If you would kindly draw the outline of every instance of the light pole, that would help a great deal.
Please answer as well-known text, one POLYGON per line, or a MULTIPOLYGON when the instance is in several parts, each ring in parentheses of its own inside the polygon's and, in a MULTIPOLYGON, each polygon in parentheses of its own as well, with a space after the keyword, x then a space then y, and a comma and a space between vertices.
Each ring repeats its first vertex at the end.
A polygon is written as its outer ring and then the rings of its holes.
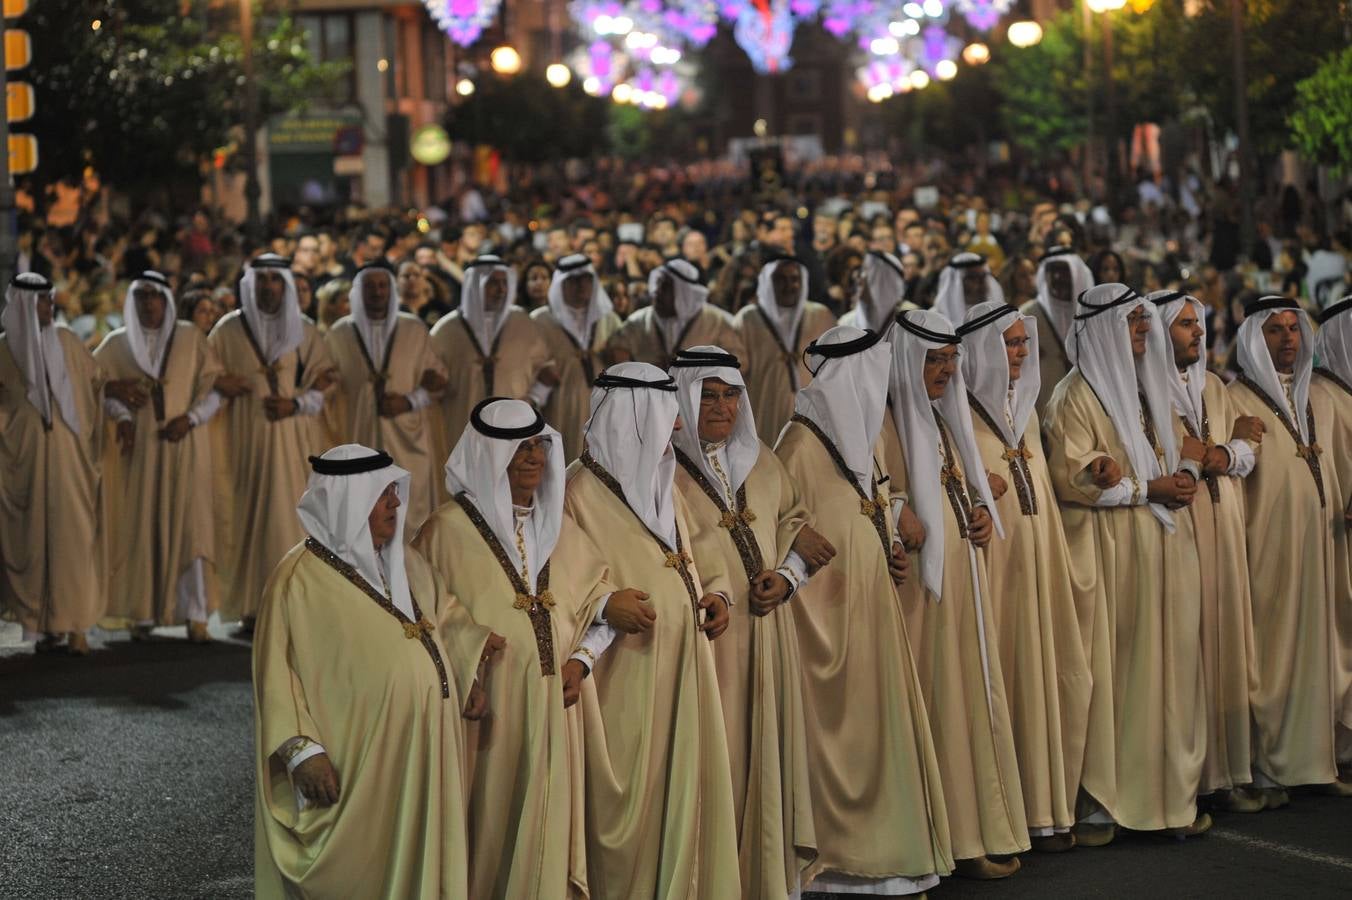
POLYGON ((246 201, 246 236, 253 240, 259 239, 260 217, 260 190, 257 167, 257 93, 254 69, 252 0, 240 0, 240 13, 244 77, 245 81, 244 142, 244 156, 246 171, 245 195, 246 201))

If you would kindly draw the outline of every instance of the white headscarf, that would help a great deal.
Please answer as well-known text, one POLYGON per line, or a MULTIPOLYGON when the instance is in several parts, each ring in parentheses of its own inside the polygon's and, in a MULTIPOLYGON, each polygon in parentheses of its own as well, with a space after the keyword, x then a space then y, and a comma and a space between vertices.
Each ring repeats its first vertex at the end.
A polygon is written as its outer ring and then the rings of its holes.
POLYGON ((356 274, 349 292, 350 313, 359 336, 370 357, 370 361, 377 371, 383 370, 386 362, 385 357, 398 320, 400 301, 395 273, 386 265, 377 263, 361 267, 356 274), (384 320, 373 320, 369 318, 362 296, 363 285, 366 278, 388 276, 390 284, 390 297, 387 315, 384 320))
POLYGON ((971 415, 962 365, 957 368, 941 399, 931 402, 924 384, 925 352, 960 343, 960 339, 947 319, 933 310, 914 310, 901 313, 893 336, 889 388, 894 419, 906 457, 910 502, 928 535, 921 551, 921 574, 927 588, 941 600, 945 548, 944 544, 943 503, 948 502, 940 479, 943 463, 940 428, 934 414, 936 407, 943 417, 952 439, 952 449, 965 474, 969 492, 974 489, 991 514, 996 532, 1003 538, 1003 531, 971 426, 971 415))
POLYGON ((1167 379, 1174 408, 1177 414, 1186 418, 1197 435, 1202 434, 1202 398, 1206 377, 1206 351, 1205 311, 1200 301, 1180 291, 1164 290, 1153 292, 1145 297, 1155 306, 1156 314, 1152 322, 1152 328, 1160 332, 1164 345, 1169 349, 1171 378, 1167 379), (1188 305, 1192 306, 1202 330, 1202 350, 1197 360, 1188 366, 1186 383, 1174 362, 1172 339, 1169 332, 1173 323, 1188 305))
POLYGON ((586 430, 586 446, 591 457, 617 481, 630 508, 649 530, 671 550, 675 550, 677 536, 672 492, 676 462, 672 446, 672 431, 679 413, 675 381, 659 368, 646 363, 628 362, 611 366, 599 377, 591 395, 589 420, 586 430), (616 378, 633 384, 617 383, 616 378))
POLYGON ((246 266, 239 288, 239 303, 241 312, 253 335, 266 362, 271 364, 299 347, 304 337, 302 317, 294 276, 286 259, 270 253, 261 255, 246 266), (276 314, 267 314, 260 308, 256 295, 257 271, 264 269, 280 274, 286 285, 281 307, 276 314))
POLYGON ((875 471, 874 448, 880 434, 886 410, 888 370, 890 365, 890 348, 877 333, 839 324, 830 329, 809 346, 805 354, 807 367, 813 371, 813 381, 796 394, 795 412, 812 421, 833 443, 862 491, 868 496, 875 471), (830 349, 844 344, 849 350, 830 349))
POLYGON ((862 265, 862 276, 867 287, 870 300, 867 306, 861 297, 855 305, 855 320, 868 329, 886 334, 894 323, 894 317, 904 298, 906 286, 901 263, 894 254, 883 251, 870 250, 864 258, 862 265))
POLYGON ((1076 299, 1081 293, 1094 285, 1093 272, 1080 256, 1070 247, 1059 246, 1049 249, 1040 259, 1036 272, 1036 301, 1043 310, 1056 332, 1055 336, 1065 345, 1068 355, 1071 349, 1066 339, 1072 328, 1076 309, 1076 299), (1051 298, 1046 270, 1050 263, 1064 263, 1069 267, 1072 289, 1069 302, 1061 302, 1051 298))
POLYGON ((1279 313, 1296 312, 1301 331, 1301 346, 1295 366, 1292 395, 1294 399, 1296 422, 1294 423, 1303 443, 1309 444, 1307 409, 1314 354, 1314 336, 1309 317, 1295 301, 1279 296, 1264 296, 1245 309, 1246 315, 1237 332, 1238 356, 1239 367, 1246 376, 1260 387, 1272 402, 1285 413, 1289 406, 1286 393, 1267 347, 1262 330, 1263 326, 1270 317, 1279 313))
POLYGON ((540 436, 550 438, 550 445, 541 483, 535 493, 532 512, 525 527, 534 531, 535 557, 528 560, 529 588, 534 591, 540 571, 556 546, 562 522, 565 473, 562 441, 557 431, 548 425, 529 404, 519 400, 489 398, 476 406, 470 417, 470 424, 451 453, 445 466, 446 488, 453 497, 463 492, 480 513, 519 573, 523 562, 516 540, 514 508, 507 468, 522 442, 540 436))
POLYGON ((757 305, 778 336, 782 344, 791 353, 796 352, 796 331, 803 315, 809 289, 807 268, 798 260, 790 256, 770 259, 760 269, 757 280, 757 305), (799 267, 801 279, 799 295, 792 307, 782 307, 778 304, 773 279, 775 272, 783 265, 795 265, 799 267))
POLYGON ((594 327, 602 319, 613 311, 613 305, 588 257, 582 254, 573 254, 559 260, 552 277, 548 292, 548 305, 554 317, 571 336, 579 347, 589 350, 594 327), (589 274, 593 280, 592 301, 581 316, 564 302, 563 285, 567 279, 589 274))
POLYGON ((1346 383, 1352 386, 1352 295, 1343 297, 1325 309, 1320 318, 1321 327, 1314 341, 1315 350, 1320 360, 1321 366, 1331 371, 1346 383))
POLYGON ((358 444, 345 444, 330 449, 317 459, 331 462, 370 459, 380 467, 356 474, 340 475, 312 474, 296 511, 307 534, 351 566, 378 594, 385 595, 383 584, 388 581, 390 602, 411 621, 415 618, 405 566, 403 536, 409 496, 410 474, 385 455, 358 444), (369 517, 381 495, 391 483, 395 483, 400 504, 394 538, 377 553, 369 528, 369 517))
POLYGON ((134 278, 129 285, 124 300, 124 327, 132 356, 143 373, 151 378, 158 379, 176 322, 176 314, 173 294, 164 276, 159 272, 147 271, 134 278), (135 293, 139 289, 151 289, 161 294, 165 302, 164 314, 160 327, 154 332, 148 331, 142 324, 136 308, 135 293))
POLYGON ((963 277, 965 270, 980 267, 985 273, 988 285, 986 300, 1004 300, 1003 290, 990 272, 985 257, 972 251, 956 254, 941 271, 933 307, 933 311, 941 314, 951 322, 963 320, 969 307, 963 287, 963 277))
MULTIPOLYGON (((671 278, 674 284, 675 321, 669 329, 677 336, 686 326, 705 306, 710 291, 700 281, 700 270, 687 260, 677 258, 667 260, 649 273, 648 286, 650 296, 655 296, 662 279, 671 278)), ((655 315, 659 327, 668 327, 665 323, 672 322, 655 315)))
POLYGON ((990 417, 1007 446, 1017 447, 1023 437, 1041 388, 1040 368, 1038 364, 1039 337, 1036 319, 1001 301, 993 300, 972 307, 958 333, 962 339, 962 371, 968 390, 990 417), (1024 324, 1027 333, 1029 355, 1016 382, 1010 382, 1009 361, 1003 334, 1018 320, 1024 324), (1013 420, 1012 430, 1004 414, 1006 409, 1013 420))
MULTIPOLYGON (((1133 354, 1127 317, 1138 308, 1153 316, 1151 304, 1133 290, 1116 282, 1092 287, 1078 297, 1073 341, 1076 345, 1077 366, 1107 412, 1127 452, 1131 467, 1144 489, 1146 482, 1178 470, 1179 456, 1172 426, 1173 399, 1169 386, 1174 357, 1161 332, 1153 328, 1147 337, 1146 355, 1138 364, 1133 354), (1165 453, 1163 468, 1142 426, 1141 395, 1146 398, 1158 443, 1165 453)), ((1160 503, 1150 503, 1152 513, 1172 534, 1174 526, 1172 513, 1160 503)))
POLYGON ((51 423, 53 402, 66 425, 78 436, 82 427, 66 362, 55 321, 44 328, 40 328, 36 308, 38 300, 52 293, 53 286, 46 278, 35 273, 21 273, 15 277, 6 290, 6 305, 0 318, 9 348, 26 383, 26 397, 39 412, 45 422, 51 423))
POLYGON ((717 346, 703 345, 679 352, 670 372, 678 387, 677 397, 684 428, 673 436, 673 444, 695 463, 711 484, 718 485, 720 480, 710 465, 698 433, 702 388, 705 379, 718 379, 728 384, 742 387, 737 423, 725 446, 728 463, 727 475, 735 495, 746 480, 760 456, 761 444, 756 431, 750 398, 736 359, 717 346))
POLYGON ((512 298, 516 296, 517 272, 496 255, 481 255, 465 266, 460 311, 484 354, 490 354, 494 343, 510 311, 512 298), (483 287, 488 278, 500 271, 506 274, 507 290, 501 307, 496 313, 489 313, 484 306, 483 287))

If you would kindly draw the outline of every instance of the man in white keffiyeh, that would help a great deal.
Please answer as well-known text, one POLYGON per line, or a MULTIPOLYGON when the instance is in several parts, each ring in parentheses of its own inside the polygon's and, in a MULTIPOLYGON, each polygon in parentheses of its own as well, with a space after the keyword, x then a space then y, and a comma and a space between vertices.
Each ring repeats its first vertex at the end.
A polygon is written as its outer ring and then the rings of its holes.
POLYGON ((1003 290, 991 273, 985 257, 974 252, 963 252, 954 256, 941 271, 932 309, 951 321, 963 321, 968 310, 975 305, 991 300, 1004 300, 1003 290))

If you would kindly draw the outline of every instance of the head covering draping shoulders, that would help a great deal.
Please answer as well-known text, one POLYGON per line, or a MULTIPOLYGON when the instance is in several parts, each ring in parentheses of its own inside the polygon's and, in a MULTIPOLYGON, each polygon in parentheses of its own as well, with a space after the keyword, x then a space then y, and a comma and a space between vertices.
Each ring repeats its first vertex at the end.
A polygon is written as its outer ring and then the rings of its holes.
POLYGON ((972 252, 963 252, 953 256, 940 273, 933 309, 951 322, 964 320, 968 306, 963 284, 964 273, 970 269, 983 269, 987 280, 987 300, 1004 300, 1003 290, 989 270, 986 258, 980 254, 972 252))
POLYGON ((1289 411, 1282 414, 1300 435, 1302 442, 1309 444, 1307 409, 1314 356, 1314 335, 1309 316, 1296 301, 1277 295, 1268 295, 1259 298, 1246 306, 1244 320, 1237 331, 1238 361, 1242 373, 1262 390, 1280 410, 1288 411, 1290 404, 1280 376, 1271 358, 1262 329, 1271 316, 1290 312, 1296 314, 1301 332, 1301 345, 1294 369, 1291 396, 1294 400, 1296 421, 1291 423, 1289 411))
POLYGON ((678 402, 685 427, 673 436, 673 444, 696 465, 710 483, 718 485, 719 481, 708 460, 699 434, 700 404, 701 393, 705 379, 717 379, 744 389, 738 404, 738 417, 733 431, 727 440, 725 450, 729 462, 727 475, 734 493, 742 486, 759 458, 761 447, 755 426, 751 403, 737 358, 717 346, 701 345, 679 352, 670 372, 676 381, 678 402))
POLYGON ((590 349, 596 325, 613 311, 613 305, 600 280, 599 276, 589 258, 582 254, 574 254, 560 259, 552 276, 548 292, 548 306, 554 318, 580 348, 590 349), (563 293, 564 281, 585 275, 592 276, 592 295, 586 308, 579 313, 566 304, 563 293))
POLYGON ((510 298, 515 297, 518 277, 515 268, 496 255, 481 255, 470 262, 465 269, 460 311, 483 352, 489 353, 511 310, 510 298), (506 293, 499 308, 491 313, 485 306, 484 287, 488 280, 498 271, 506 276, 506 293))
POLYGON ((906 287, 902 264, 896 256, 885 251, 871 250, 865 255, 862 265, 862 276, 868 288, 868 304, 864 302, 862 294, 855 306, 856 320, 870 329, 886 334, 894 323, 894 314, 904 299, 906 287))
POLYGON ((784 346, 795 353, 794 338, 808 299, 809 283, 807 268, 798 258, 790 256, 777 256, 765 261, 758 273, 756 298, 757 306, 770 324, 784 346), (777 301, 773 275, 783 266, 798 266, 800 273, 800 289, 793 305, 789 307, 781 307, 777 301))
POLYGON ((286 258, 271 253, 261 255, 248 264, 241 279, 239 293, 241 313, 255 339, 264 358, 270 364, 298 348, 303 340, 303 321, 295 279, 286 258), (257 273, 263 270, 279 274, 285 283, 285 291, 280 310, 274 314, 264 313, 257 300, 257 273))
POLYGON ((1039 338, 1036 317, 1024 315, 1001 301, 988 301, 970 308, 965 323, 957 329, 963 345, 962 367, 967 389, 989 416, 1007 446, 1017 447, 1035 410, 1036 401, 1041 388, 1041 372, 1038 364, 1039 338), (1026 328, 1029 355, 1016 382, 1010 382, 1009 361, 1003 334, 1016 322, 1022 322, 1026 328), (1004 414, 1007 407, 1013 426, 1009 424, 1004 414))
POLYGON ((25 396, 46 423, 53 422, 53 406, 66 426, 77 435, 82 433, 82 425, 58 329, 54 322, 45 328, 40 326, 37 310, 38 301, 52 293, 53 285, 47 278, 35 273, 21 273, 13 279, 6 289, 6 304, 0 319, 7 343, 25 383, 25 396))
POLYGON ((146 376, 158 379, 161 373, 164 357, 169 350, 172 333, 176 325, 174 297, 165 276, 155 271, 145 271, 132 279, 125 294, 123 311, 125 332, 129 348, 137 365, 146 376), (135 295, 139 290, 150 290, 158 293, 164 298, 165 308, 160 326, 152 331, 142 325, 136 306, 135 295))
POLYGON ((1037 303, 1047 317, 1055 332, 1055 337, 1061 341, 1069 355, 1070 347, 1065 340, 1072 326, 1075 312, 1075 298, 1094 284, 1093 274, 1088 265, 1070 246, 1057 246, 1049 249, 1039 260, 1035 278, 1037 303), (1051 298, 1047 267, 1053 263, 1066 264, 1070 270, 1071 286, 1070 299, 1064 303, 1051 298))
POLYGON ((655 296, 661 283, 665 280, 671 280, 674 288, 675 322, 677 330, 682 329, 697 315, 704 309, 710 290, 701 283, 699 269, 692 263, 682 258, 673 258, 665 261, 649 273, 648 286, 650 295, 655 296))
POLYGON ((1206 337, 1205 310, 1200 301, 1181 291, 1161 290, 1145 296, 1154 305, 1157 313, 1151 326, 1160 332, 1162 344, 1170 351, 1170 365, 1168 370, 1173 377, 1166 379, 1176 413, 1186 418, 1196 434, 1202 434, 1202 399, 1206 378, 1206 337), (1169 329, 1189 305, 1197 316, 1199 326, 1202 330, 1202 350, 1197 360, 1189 365, 1184 379, 1174 362, 1172 340, 1169 329))
POLYGON ((1336 375, 1346 384, 1352 385, 1352 294, 1342 298, 1324 310, 1320 317, 1321 328, 1314 341, 1315 351, 1320 365, 1336 375))
POLYGON ((376 370, 384 370, 386 357, 398 323, 398 314, 401 302, 395 272, 389 264, 381 260, 361 267, 355 275, 349 293, 350 316, 358 336, 376 370), (373 278, 388 278, 390 297, 386 315, 383 319, 375 320, 370 318, 363 299, 363 291, 366 281, 373 278))
POLYGON ((828 330, 808 347, 804 355, 807 368, 813 372, 813 380, 796 394, 795 412, 813 422, 838 450, 861 490, 869 494, 875 466, 874 451, 885 415, 890 347, 880 334, 845 325, 838 325, 828 330))

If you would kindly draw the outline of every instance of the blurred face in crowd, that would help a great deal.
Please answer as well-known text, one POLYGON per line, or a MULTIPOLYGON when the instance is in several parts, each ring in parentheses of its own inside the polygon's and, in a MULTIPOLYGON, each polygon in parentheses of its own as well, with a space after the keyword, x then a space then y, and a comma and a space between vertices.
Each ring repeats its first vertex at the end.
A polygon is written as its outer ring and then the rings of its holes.
POLYGON ((191 314, 192 323, 204 334, 209 333, 221 316, 221 310, 217 303, 208 296, 202 296, 196 302, 191 314))
POLYGON ((1006 351, 1010 380, 1011 384, 1020 378, 1023 365, 1029 354, 1029 341, 1025 324, 1021 320, 1017 320, 1007 329, 1003 333, 1003 338, 1006 351))
POLYGON ((648 237, 649 241, 662 247, 667 247, 675 242, 676 230, 675 224, 667 219, 659 219, 652 224, 651 231, 648 237))
POLYGON ((400 504, 395 483, 391 483, 380 496, 368 517, 368 526, 375 549, 380 550, 394 538, 398 523, 398 511, 400 504))
POLYGON ((957 345, 949 345, 943 348, 926 350, 923 372, 923 380, 929 400, 937 400, 943 397, 948 385, 955 375, 959 362, 959 350, 957 345))
POLYGON ((656 290, 653 296, 653 305, 657 315, 663 318, 671 318, 676 315, 675 296, 675 281, 672 276, 664 272, 659 278, 656 290))
POLYGON ((1262 331, 1267 348, 1277 371, 1283 374, 1291 374, 1300 355, 1302 336, 1298 314, 1294 311, 1288 310, 1273 313, 1265 322, 1262 331))
POLYGON ((1187 303, 1169 328, 1175 363, 1181 371, 1201 359, 1204 330, 1203 326, 1192 304, 1187 303))
POLYGON ((787 252, 792 252, 794 245, 794 232, 792 219, 787 216, 778 216, 774 220, 766 235, 765 242, 777 247, 787 252))
POLYGON ((691 230, 682 239, 680 247, 681 255, 685 258, 703 267, 707 264, 708 240, 702 232, 695 230, 691 230))
POLYGON ((293 269, 305 274, 314 274, 317 270, 319 262, 319 241, 315 236, 307 235, 298 239, 293 259, 293 269))
POLYGON ((487 236, 485 225, 474 223, 465 226, 461 236, 459 244, 461 253, 468 257, 478 256, 487 236))
POLYGON ((1133 354, 1135 358, 1140 359, 1145 355, 1150 331, 1150 312, 1143 304, 1134 310, 1127 316, 1127 323, 1130 333, 1133 354))
POLYGON ((314 291, 312 281, 303 275, 294 276, 299 307, 303 314, 310 315, 314 301, 314 291))
POLYGON ((921 223, 911 223, 906 226, 903 232, 903 240, 909 249, 919 251, 924 247, 925 227, 921 223))
POLYGON ((1105 254, 1100 264, 1099 283, 1123 283, 1125 275, 1115 254, 1105 254))
POLYGON ((962 283, 965 300, 968 306, 973 306, 986 301, 989 293, 989 280, 987 267, 981 265, 962 270, 962 283))
POLYGON ((291 250, 289 241, 283 237, 277 237, 271 240, 269 247, 270 252, 283 257, 288 256, 291 250))
POLYGON ((431 268, 437 264, 435 248, 427 246, 419 246, 414 252, 414 260, 417 264, 426 268, 431 268))
POLYGON ((163 294, 157 289, 146 287, 138 287, 134 292, 133 297, 138 319, 142 327, 151 330, 158 330, 163 324, 166 311, 166 301, 163 294))
POLYGON ((976 233, 983 237, 989 236, 990 230, 990 213, 983 211, 977 214, 975 222, 976 233))
POLYGON ((391 296, 391 279, 387 273, 382 271, 375 271, 365 275, 362 280, 361 298, 368 318, 374 321, 383 321, 389 316, 391 296))
POLYGON ((918 252, 908 252, 902 256, 900 260, 902 264, 903 277, 908 284, 921 277, 922 269, 922 259, 918 252))
POLYGON ((813 219, 813 246, 819 250, 831 247, 836 241, 836 231, 837 221, 835 217, 823 214, 818 214, 813 219))
POLYGON ((1049 295, 1053 300, 1064 303, 1072 303, 1076 299, 1072 296, 1073 284, 1069 263, 1058 261, 1048 261, 1045 266, 1045 272, 1049 295))
POLYGON ((492 313, 498 312, 506 305, 508 283, 507 272, 496 269, 488 274, 482 285, 482 292, 485 311, 492 313))
MULTIPOLYGON (((588 272, 565 278, 561 285, 564 303, 570 308, 579 310, 588 308, 595 290, 595 276, 588 272)), ((545 287, 547 292, 548 285, 547 281, 545 287)))
POLYGON ((880 223, 872 228, 870 249, 888 252, 895 252, 895 235, 890 225, 880 223))
POLYGON ((573 235, 571 242, 571 249, 575 252, 585 252, 584 248, 588 242, 594 241, 597 233, 595 227, 585 226, 577 228, 573 235))
POLYGON ((941 267, 949 252, 949 247, 946 238, 939 234, 932 234, 927 236, 924 246, 927 259, 931 270, 936 270, 941 267))
POLYGON ((257 269, 254 274, 254 288, 258 306, 265 314, 274 315, 280 311, 286 291, 286 282, 280 271, 265 269, 257 269))
POLYGON ((551 257, 558 258, 568 255, 571 249, 567 231, 561 228, 557 228, 548 232, 546 238, 546 251, 551 257))
MULTIPOLYGON (((530 267, 526 274, 526 294, 533 305, 538 306, 543 305, 548 302, 548 292, 552 277, 550 270, 545 266, 536 264, 530 267)), ((565 295, 567 282, 565 281, 565 295)))
POLYGON ((366 264, 378 258, 385 250, 385 239, 377 234, 368 234, 354 250, 354 254, 358 256, 361 264, 366 264))
POLYGON ((604 259, 604 255, 599 241, 593 239, 586 242, 583 246, 581 251, 589 260, 593 266, 599 271, 603 268, 602 264, 604 259))
POLYGON ((325 263, 332 262, 335 256, 337 248, 332 236, 326 232, 321 232, 316 239, 317 252, 320 260, 325 263))
POLYGON ((414 262, 405 262, 399 266, 398 275, 398 286, 401 299, 411 307, 415 307, 430 295, 430 286, 427 281, 427 277, 421 266, 414 262))
POLYGON ((731 385, 717 378, 706 378, 702 383, 700 398, 698 433, 700 440, 709 443, 716 443, 728 440, 736 427, 740 409, 740 400, 744 390, 739 386, 731 385))
POLYGON ((802 267, 792 263, 782 263, 777 265, 771 276, 771 281, 774 291, 776 304, 782 308, 793 308, 799 303, 802 287, 802 267))
POLYGON ((898 233, 904 233, 912 224, 917 222, 919 218, 919 214, 917 210, 910 208, 903 208, 897 212, 894 218, 894 224, 898 233))

